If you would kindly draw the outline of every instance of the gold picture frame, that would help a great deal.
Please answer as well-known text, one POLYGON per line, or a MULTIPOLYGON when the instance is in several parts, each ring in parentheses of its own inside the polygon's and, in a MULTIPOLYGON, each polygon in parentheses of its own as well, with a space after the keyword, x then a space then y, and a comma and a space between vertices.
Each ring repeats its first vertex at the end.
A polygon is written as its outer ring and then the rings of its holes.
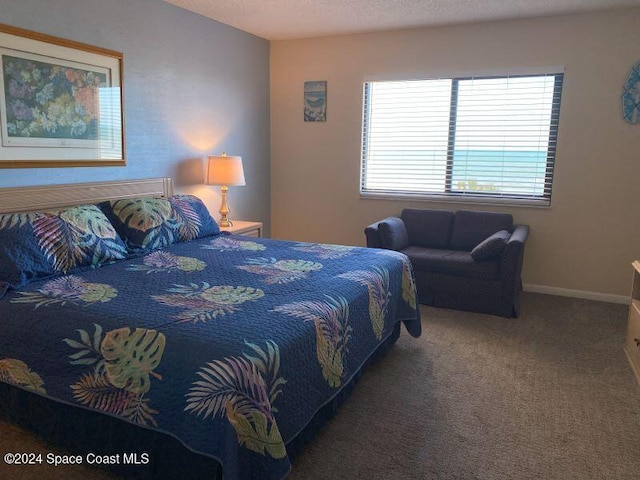
POLYGON ((123 57, 122 53, 7 25, 0 23, 0 168, 69 167, 92 166, 122 166, 126 165, 125 156, 123 94, 123 57))

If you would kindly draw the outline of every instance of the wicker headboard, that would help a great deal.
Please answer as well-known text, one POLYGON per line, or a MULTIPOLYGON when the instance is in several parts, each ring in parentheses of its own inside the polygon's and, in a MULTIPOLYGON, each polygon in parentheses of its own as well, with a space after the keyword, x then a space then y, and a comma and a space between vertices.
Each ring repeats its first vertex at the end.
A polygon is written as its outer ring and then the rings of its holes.
POLYGON ((50 210, 75 205, 98 203, 105 200, 127 198, 141 196, 166 197, 173 195, 173 182, 170 177, 158 178, 88 183, 68 184, 44 186, 0 188, 0 213, 50 210))

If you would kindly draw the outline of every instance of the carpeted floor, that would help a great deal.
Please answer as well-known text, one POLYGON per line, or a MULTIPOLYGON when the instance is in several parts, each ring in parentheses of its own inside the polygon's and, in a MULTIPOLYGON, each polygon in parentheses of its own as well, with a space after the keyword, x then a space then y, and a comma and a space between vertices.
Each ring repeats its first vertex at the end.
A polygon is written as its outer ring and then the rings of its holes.
MULTIPOLYGON (((535 294, 524 293, 521 318, 512 319, 423 307, 423 337, 414 340, 404 332, 386 359, 370 368, 345 406, 296 461, 288 480, 364 479, 381 480, 508 480, 543 479, 549 480, 640 479, 640 390, 621 347, 626 330, 627 306, 535 294)), ((8 469, 0 460, 0 479, 115 479, 104 472, 83 468, 42 471, 25 467, 8 469)), ((0 451, 47 451, 51 449, 21 429, 0 423, 0 451)))

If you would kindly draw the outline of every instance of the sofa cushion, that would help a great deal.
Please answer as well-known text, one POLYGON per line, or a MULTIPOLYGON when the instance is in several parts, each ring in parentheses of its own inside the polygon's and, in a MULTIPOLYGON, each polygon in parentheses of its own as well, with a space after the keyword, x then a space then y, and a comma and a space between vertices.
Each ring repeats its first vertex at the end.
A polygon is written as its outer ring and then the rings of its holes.
POLYGON ((427 271, 461 277, 474 278, 485 280, 495 280, 499 278, 500 257, 495 257, 480 261, 475 261, 471 256, 470 252, 455 250, 438 249, 409 246, 401 251, 408 256, 413 266, 416 271, 427 271))
POLYGON ((401 217, 405 224, 408 235, 410 245, 431 248, 447 248, 449 241, 449 237, 454 216, 452 212, 443 210, 405 209, 402 212, 401 217))
POLYGON ((404 222, 399 218, 393 216, 382 221, 378 225, 378 229, 382 248, 394 250, 398 251, 409 246, 409 237, 404 222))
POLYGON ((511 235, 507 230, 501 230, 486 238, 471 251, 471 256, 474 260, 478 261, 501 255, 511 235))
POLYGON ((469 251, 489 236, 501 230, 507 230, 510 234, 513 230, 513 217, 509 214, 460 210, 456 212, 452 230, 449 248, 456 250, 464 250, 469 251))

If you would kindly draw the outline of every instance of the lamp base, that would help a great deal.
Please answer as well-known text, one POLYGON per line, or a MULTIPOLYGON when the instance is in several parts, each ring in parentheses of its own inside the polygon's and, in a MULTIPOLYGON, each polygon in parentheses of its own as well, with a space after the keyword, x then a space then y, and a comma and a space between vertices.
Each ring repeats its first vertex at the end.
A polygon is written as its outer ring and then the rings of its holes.
POLYGON ((227 218, 230 211, 227 205, 227 196, 228 186, 221 186, 222 201, 221 206, 219 212, 221 216, 219 224, 220 227, 230 227, 234 224, 227 218))
POLYGON ((219 226, 224 228, 233 226, 233 222, 228 219, 227 215, 223 215, 220 220, 219 222, 219 226))

